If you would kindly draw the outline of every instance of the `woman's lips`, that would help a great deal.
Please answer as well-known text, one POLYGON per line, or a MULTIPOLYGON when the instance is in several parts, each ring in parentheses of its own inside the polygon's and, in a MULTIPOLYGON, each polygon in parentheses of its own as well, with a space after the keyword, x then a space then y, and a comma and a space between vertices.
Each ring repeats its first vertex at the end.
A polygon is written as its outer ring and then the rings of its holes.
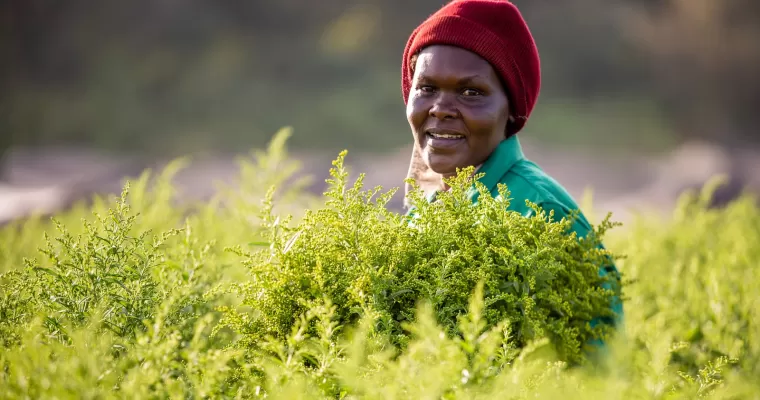
POLYGON ((426 132, 426 143, 431 149, 440 150, 448 150, 453 149, 461 145, 466 141, 466 137, 458 132, 438 130, 430 130, 426 132))

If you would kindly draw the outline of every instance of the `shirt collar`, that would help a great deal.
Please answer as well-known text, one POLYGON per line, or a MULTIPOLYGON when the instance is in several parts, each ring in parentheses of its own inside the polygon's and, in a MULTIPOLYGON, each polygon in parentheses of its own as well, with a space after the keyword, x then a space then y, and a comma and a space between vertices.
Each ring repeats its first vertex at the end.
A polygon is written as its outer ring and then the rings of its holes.
MULTIPOLYGON (((487 188, 489 192, 493 192, 496 188, 501 179, 517 162, 523 160, 524 156, 521 145, 517 136, 513 135, 500 143, 481 167, 478 172, 486 174, 478 180, 487 188)), ((477 201, 478 194, 474 186, 471 190, 471 198, 477 201)))

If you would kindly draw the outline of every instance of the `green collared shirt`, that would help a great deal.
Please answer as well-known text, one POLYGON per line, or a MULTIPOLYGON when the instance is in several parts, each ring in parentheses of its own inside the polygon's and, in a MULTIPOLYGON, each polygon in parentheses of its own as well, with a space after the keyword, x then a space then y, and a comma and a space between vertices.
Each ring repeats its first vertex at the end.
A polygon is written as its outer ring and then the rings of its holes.
MULTIPOLYGON (((550 211, 554 211, 554 220, 559 221, 575 211, 577 216, 572 227, 572 231, 576 232, 578 238, 584 238, 593 230, 586 217, 580 212, 579 207, 565 188, 545 172, 537 164, 525 158, 518 137, 514 135, 501 142, 477 172, 485 174, 480 180, 488 189, 493 197, 498 196, 498 183, 505 184, 510 193, 509 210, 518 212, 526 217, 532 217, 536 212, 526 204, 526 199, 540 206, 548 215, 550 211)), ((617 296, 611 306, 617 317, 613 320, 593 319, 592 326, 602 322, 616 325, 622 321, 623 313, 622 304, 617 296)), ((600 275, 613 274, 617 277, 618 273, 614 263, 600 267, 600 275)), ((474 188, 470 192, 473 203, 477 202, 479 194, 474 188)), ((435 201, 436 193, 432 193, 428 198, 429 201, 435 201)))

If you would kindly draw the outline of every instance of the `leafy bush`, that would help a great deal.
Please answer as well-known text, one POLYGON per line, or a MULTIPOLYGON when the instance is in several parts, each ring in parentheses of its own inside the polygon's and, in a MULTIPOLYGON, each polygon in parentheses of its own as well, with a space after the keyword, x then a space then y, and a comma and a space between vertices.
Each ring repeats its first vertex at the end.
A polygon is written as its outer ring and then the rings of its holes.
POLYGON ((597 240, 580 241, 573 235, 566 235, 573 220, 551 224, 540 209, 535 217, 525 218, 507 209, 509 195, 503 186, 500 197, 494 199, 478 181, 483 200, 473 207, 466 192, 472 185, 472 167, 450 181, 452 190, 441 195, 438 202, 429 205, 419 190, 411 203, 416 210, 414 220, 388 211, 385 206, 394 192, 379 194, 380 188, 364 191, 362 175, 350 188, 342 154, 334 163, 325 207, 309 212, 293 227, 287 227, 289 219, 271 214, 271 200, 267 199, 262 217, 264 231, 268 236, 263 250, 251 251, 235 250, 243 256, 252 276, 245 282, 233 285, 232 290, 250 311, 245 314, 226 308, 222 326, 228 325, 245 337, 239 344, 253 348, 267 335, 282 339, 289 333, 298 317, 324 297, 335 305, 338 325, 351 325, 363 315, 374 315, 377 333, 389 335, 394 345, 404 346, 409 339, 401 324, 413 321, 419 300, 429 301, 439 322, 449 335, 458 335, 457 318, 467 311, 469 297, 478 281, 484 283, 484 319, 490 327, 504 320, 511 335, 507 343, 518 348, 545 336, 550 337, 564 359, 575 362, 582 361, 582 343, 601 338, 608 327, 601 325, 591 327, 588 322, 595 316, 612 316, 609 306, 612 291, 601 288, 605 280, 597 273, 608 253, 597 249, 597 240))
POLYGON ((227 190, 211 203, 179 207, 174 203, 171 176, 180 163, 155 179, 146 173, 117 198, 100 199, 57 216, 58 224, 35 220, 0 229, 0 398, 448 398, 758 398, 760 391, 755 377, 759 375, 757 269, 760 258, 760 207, 749 196, 722 209, 707 209, 711 187, 699 195, 686 195, 670 221, 642 218, 617 233, 605 219, 594 231, 614 253, 627 255, 617 263, 625 279, 626 323, 593 363, 574 363, 584 358, 579 343, 607 332, 587 326, 588 317, 604 311, 609 292, 598 288, 597 264, 607 255, 588 242, 561 235, 570 222, 549 223, 539 216, 527 220, 504 211, 504 200, 487 196, 475 207, 465 201, 466 173, 452 182, 454 189, 434 205, 416 198, 417 213, 414 219, 388 212, 384 206, 391 193, 363 189, 361 179, 351 188, 339 157, 333 171, 333 185, 323 201, 283 184, 296 167, 284 154, 285 132, 277 136, 267 152, 257 152, 241 166, 246 184, 238 191, 227 190), (276 217, 296 213, 304 204, 310 208, 302 217, 276 217))

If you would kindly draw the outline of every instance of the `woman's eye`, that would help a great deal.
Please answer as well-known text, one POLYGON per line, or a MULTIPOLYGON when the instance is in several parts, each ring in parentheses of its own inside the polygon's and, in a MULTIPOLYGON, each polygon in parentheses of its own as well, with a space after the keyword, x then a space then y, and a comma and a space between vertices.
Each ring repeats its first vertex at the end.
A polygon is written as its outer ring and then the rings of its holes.
POLYGON ((462 92, 463 95, 469 97, 473 96, 477 96, 482 95, 482 92, 476 89, 468 88, 469 89, 464 89, 462 92))
POLYGON ((418 87, 419 90, 424 93, 431 93, 434 91, 434 87, 429 85, 422 85, 418 87))

